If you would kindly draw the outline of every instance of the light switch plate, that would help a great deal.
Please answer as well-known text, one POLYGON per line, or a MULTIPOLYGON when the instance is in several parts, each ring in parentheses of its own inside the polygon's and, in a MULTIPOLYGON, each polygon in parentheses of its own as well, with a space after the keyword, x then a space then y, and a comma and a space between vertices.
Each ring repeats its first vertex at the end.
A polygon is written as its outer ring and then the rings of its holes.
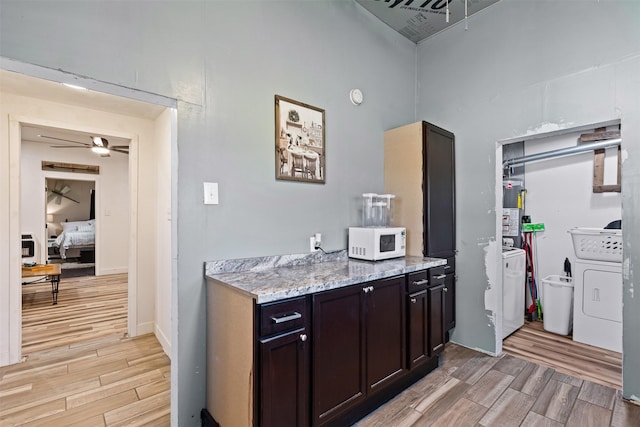
POLYGON ((219 204, 218 191, 218 183, 204 182, 204 205, 215 205, 219 204))

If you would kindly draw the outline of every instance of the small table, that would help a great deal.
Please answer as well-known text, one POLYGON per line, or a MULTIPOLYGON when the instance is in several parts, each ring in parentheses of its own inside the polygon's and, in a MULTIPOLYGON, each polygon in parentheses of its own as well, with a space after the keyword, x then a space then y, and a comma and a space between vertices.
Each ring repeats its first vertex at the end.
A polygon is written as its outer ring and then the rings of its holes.
POLYGON ((29 267, 22 267, 22 279, 28 278, 39 277, 42 278, 29 282, 22 282, 22 285, 37 283, 47 281, 51 281, 53 305, 57 305, 57 298, 60 280, 61 270, 60 264, 36 264, 35 266, 29 267))

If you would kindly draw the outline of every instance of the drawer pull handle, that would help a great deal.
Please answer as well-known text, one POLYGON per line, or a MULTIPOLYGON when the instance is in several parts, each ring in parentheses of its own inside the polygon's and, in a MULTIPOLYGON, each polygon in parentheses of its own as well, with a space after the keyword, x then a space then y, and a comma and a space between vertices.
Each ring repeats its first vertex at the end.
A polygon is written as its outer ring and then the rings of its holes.
POLYGON ((429 283, 427 279, 423 279, 418 281, 414 281, 413 280, 412 285, 416 286, 420 286, 427 285, 429 283))
POLYGON ((434 352, 438 351, 438 350, 444 346, 444 344, 440 344, 435 347, 433 349, 434 352))
POLYGON ((373 291, 374 289, 374 287, 372 286, 367 286, 369 287, 364 287, 363 290, 364 293, 368 293, 373 291))
POLYGON ((446 278, 446 274, 443 274, 439 275, 435 277, 434 276, 434 280, 437 280, 446 278))
POLYGON ((416 303, 417 301, 417 299, 415 298, 411 298, 411 303, 416 303))
POLYGON ((287 315, 280 317, 271 317, 272 321, 276 324, 278 324, 286 322, 293 320, 300 319, 303 315, 297 312, 292 313, 294 314, 287 315))
POLYGON ((300 340, 303 342, 305 342, 307 339, 307 335, 305 334, 301 334, 300 336, 300 340))
POLYGON ((450 269, 453 268, 449 265, 447 265, 443 268, 446 270, 446 269, 450 269))

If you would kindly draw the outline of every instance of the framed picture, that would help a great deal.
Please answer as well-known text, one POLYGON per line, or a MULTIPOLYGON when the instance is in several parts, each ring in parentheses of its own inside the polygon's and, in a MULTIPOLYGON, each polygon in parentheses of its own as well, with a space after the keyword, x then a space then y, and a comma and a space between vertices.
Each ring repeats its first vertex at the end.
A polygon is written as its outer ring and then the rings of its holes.
POLYGON ((324 183, 326 170, 325 163, 325 110, 277 95, 275 95, 275 161, 276 179, 320 183, 324 183))

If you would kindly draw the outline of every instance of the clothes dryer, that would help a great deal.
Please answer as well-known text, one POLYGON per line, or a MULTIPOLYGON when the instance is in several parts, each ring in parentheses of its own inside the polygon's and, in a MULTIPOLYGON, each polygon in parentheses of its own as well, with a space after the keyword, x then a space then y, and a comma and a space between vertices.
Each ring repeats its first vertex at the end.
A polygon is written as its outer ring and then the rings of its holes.
POLYGON ((574 278, 574 313, 573 340, 594 346, 622 353, 622 264, 618 262, 613 262, 577 259, 575 263, 574 278))

